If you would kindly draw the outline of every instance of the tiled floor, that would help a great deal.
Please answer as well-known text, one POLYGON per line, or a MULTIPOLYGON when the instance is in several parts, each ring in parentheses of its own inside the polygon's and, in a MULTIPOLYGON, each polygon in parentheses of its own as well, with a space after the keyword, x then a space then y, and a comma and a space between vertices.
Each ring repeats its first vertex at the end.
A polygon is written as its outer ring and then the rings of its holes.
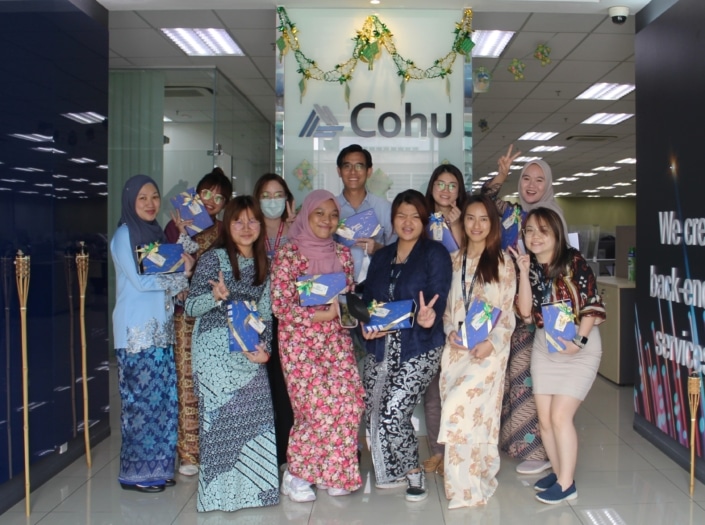
MULTIPOLYGON (((569 503, 547 506, 536 501, 531 484, 539 476, 519 476, 514 469, 516 461, 503 457, 498 490, 485 508, 448 510, 440 481, 432 475, 429 479, 430 497, 419 503, 406 503, 403 489, 381 491, 374 488, 369 455, 363 454, 364 487, 349 497, 331 498, 323 491, 316 502, 295 505, 284 496, 278 506, 232 513, 214 512, 198 514, 195 506, 197 479, 180 477, 177 486, 157 495, 146 495, 121 490, 116 480, 120 440, 117 414, 112 414, 114 434, 94 448, 93 468, 88 470, 82 458, 31 494, 32 514, 25 519, 23 501, 0 517, 0 524, 49 524, 214 525, 225 523, 248 525, 289 523, 322 525, 367 524, 463 524, 634 525, 676 525, 705 523, 705 485, 697 482, 693 499, 688 496, 689 475, 632 429, 632 388, 619 388, 599 377, 576 418, 580 439, 580 449, 576 481, 580 498, 569 503)), ((427 445, 422 437, 422 459, 428 456, 427 445)), ((116 392, 111 400, 113 408, 120 406, 116 392)))

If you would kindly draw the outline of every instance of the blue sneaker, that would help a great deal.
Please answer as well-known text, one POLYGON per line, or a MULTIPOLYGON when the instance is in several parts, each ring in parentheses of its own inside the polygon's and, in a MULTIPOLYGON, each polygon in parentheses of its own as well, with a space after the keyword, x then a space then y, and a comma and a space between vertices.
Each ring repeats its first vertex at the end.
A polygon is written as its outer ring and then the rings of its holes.
POLYGON ((545 491, 557 482, 557 477, 555 473, 550 473, 550 474, 540 479, 534 484, 533 489, 539 492, 545 491))
POLYGON ((535 495, 536 499, 540 502, 553 505, 565 501, 573 500, 578 497, 577 490, 574 482, 564 491, 559 483, 557 481, 548 489, 535 495))

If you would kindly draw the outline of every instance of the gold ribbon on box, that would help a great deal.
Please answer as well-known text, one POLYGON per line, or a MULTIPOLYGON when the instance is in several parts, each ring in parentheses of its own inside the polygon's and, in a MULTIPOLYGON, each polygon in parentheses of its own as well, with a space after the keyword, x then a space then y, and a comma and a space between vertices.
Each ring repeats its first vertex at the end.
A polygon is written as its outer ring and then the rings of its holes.
MULTIPOLYGON (((183 199, 181 204, 184 206, 189 207, 191 203, 195 203, 199 205, 199 206, 203 206, 203 204, 199 194, 193 194, 186 192, 180 192, 179 196, 183 199)), ((203 229, 193 224, 191 224, 186 227, 198 233, 205 231, 203 229)))
MULTIPOLYGON (((160 246, 160 242, 154 242, 146 245, 142 248, 137 249, 138 257, 138 261, 141 265, 144 260, 152 254, 158 252, 160 246)), ((175 272, 178 268, 184 264, 184 260, 180 258, 173 266, 163 273, 171 273, 175 272)))
POLYGON ((296 287, 299 295, 303 295, 310 296, 311 294, 314 283, 314 278, 303 281, 296 282, 296 287))
MULTIPOLYGON (((405 314, 383 326, 379 328, 379 331, 389 331, 394 329, 394 325, 396 325, 407 319, 413 318, 415 313, 412 311, 405 314)), ((368 310, 372 316, 378 307, 379 308, 383 307, 386 303, 373 300, 368 307, 368 310)))

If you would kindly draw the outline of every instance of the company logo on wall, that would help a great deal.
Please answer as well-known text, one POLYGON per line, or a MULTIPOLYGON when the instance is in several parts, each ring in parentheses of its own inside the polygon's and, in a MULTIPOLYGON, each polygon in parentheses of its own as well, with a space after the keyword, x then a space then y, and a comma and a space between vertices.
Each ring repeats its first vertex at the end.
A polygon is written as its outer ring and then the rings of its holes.
POLYGON ((298 137, 323 137, 327 138, 334 137, 338 132, 343 130, 343 126, 339 124, 337 120, 328 106, 320 106, 314 103, 314 108, 311 112, 306 122, 300 132, 298 137), (322 120, 324 124, 320 124, 322 120))

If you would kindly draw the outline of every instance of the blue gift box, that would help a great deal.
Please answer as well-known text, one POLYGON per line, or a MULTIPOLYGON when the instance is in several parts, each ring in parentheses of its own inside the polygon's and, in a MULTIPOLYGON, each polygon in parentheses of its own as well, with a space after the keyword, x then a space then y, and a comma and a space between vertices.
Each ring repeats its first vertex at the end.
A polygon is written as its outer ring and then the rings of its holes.
POLYGON ((570 299, 556 302, 542 304, 542 313, 546 335, 548 351, 553 353, 565 350, 564 345, 557 339, 559 336, 568 341, 572 340, 577 334, 577 329, 574 321, 575 317, 570 299))
POLYGON ((227 305, 228 335, 230 352, 255 351, 256 347, 260 340, 260 335, 265 329, 264 325, 260 318, 257 308, 256 303, 252 301, 229 301, 227 305))
POLYGON ((441 212, 436 212, 431 215, 427 230, 431 239, 442 243, 445 248, 451 253, 458 250, 458 246, 441 212))
POLYGON ((314 306, 327 304, 332 302, 337 296, 345 291, 347 287, 347 282, 345 272, 336 272, 336 273, 312 275, 305 275, 298 277, 296 285, 299 296, 299 304, 302 306, 314 306))
POLYGON ((417 307, 415 300, 404 300, 384 303, 379 303, 373 302, 370 308, 371 309, 370 322, 364 325, 364 330, 369 333, 376 329, 380 331, 392 331, 412 328, 414 324, 415 314, 417 307))
POLYGON ((374 238, 381 231, 381 226, 373 209, 369 209, 341 220, 336 231, 337 241, 346 246, 350 247, 354 245, 356 239, 365 238, 374 238))
POLYGON ((170 199, 172 204, 179 212, 181 219, 194 221, 191 225, 186 226, 187 233, 191 236, 195 235, 211 227, 214 223, 201 200, 200 196, 196 193, 195 188, 190 188, 185 191, 170 199))
POLYGON ((522 213, 520 207, 516 206, 508 206, 501 218, 501 249, 506 250, 508 246, 516 247, 519 239, 519 234, 522 227, 522 213))
POLYGON ((465 320, 462 325, 459 332, 462 346, 471 349, 481 342, 487 339, 501 313, 501 310, 484 301, 475 298, 469 308, 465 320))
POLYGON ((140 274, 159 274, 181 272, 185 271, 184 264, 184 260, 182 259, 183 247, 181 244, 161 244, 157 242, 147 245, 138 246, 136 250, 138 257, 140 274))

